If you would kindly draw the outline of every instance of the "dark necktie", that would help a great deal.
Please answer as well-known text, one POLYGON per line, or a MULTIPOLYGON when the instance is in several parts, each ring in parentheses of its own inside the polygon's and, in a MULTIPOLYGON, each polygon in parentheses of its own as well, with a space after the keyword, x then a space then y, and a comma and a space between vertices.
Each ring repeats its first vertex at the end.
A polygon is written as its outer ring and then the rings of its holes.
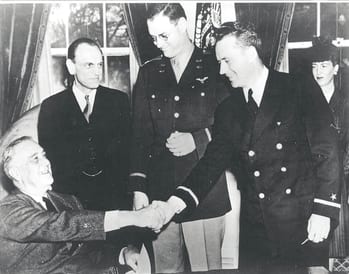
POLYGON ((258 106, 252 95, 253 95, 253 93, 252 89, 249 89, 248 94, 248 101, 247 103, 248 109, 252 116, 255 118, 256 115, 258 110, 258 106))
POLYGON ((56 211, 56 209, 50 200, 51 199, 49 199, 45 197, 43 197, 43 200, 46 205, 47 211, 57 212, 56 211))
POLYGON ((85 95, 86 106, 85 107, 83 111, 83 113, 87 122, 89 122, 89 118, 91 113, 91 105, 89 99, 89 95, 85 95))

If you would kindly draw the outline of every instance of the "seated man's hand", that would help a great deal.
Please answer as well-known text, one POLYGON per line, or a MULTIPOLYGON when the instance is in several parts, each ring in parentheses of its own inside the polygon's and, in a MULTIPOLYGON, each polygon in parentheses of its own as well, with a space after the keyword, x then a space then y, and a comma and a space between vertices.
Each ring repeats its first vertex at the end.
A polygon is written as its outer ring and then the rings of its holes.
POLYGON ((308 233, 308 239, 313 242, 316 243, 322 242, 323 240, 327 239, 328 236, 330 231, 330 218, 325 216, 314 214, 312 214, 308 221, 308 229, 307 227, 308 233))
MULTIPOLYGON (((138 263, 140 254, 139 253, 138 249, 132 245, 128 245, 127 247, 123 249, 123 258, 126 265, 130 266, 133 270, 135 272, 137 271, 138 263)), ((126 272, 128 273, 132 272, 130 271, 131 272, 126 272)))
POLYGON ((173 217, 174 216, 176 212, 172 206, 167 202, 161 201, 153 201, 151 205, 152 209, 153 208, 159 212, 161 217, 162 217, 162 221, 163 225, 167 224, 173 217))
POLYGON ((162 216, 162 212, 161 212, 157 210, 153 207, 149 206, 134 212, 137 214, 137 220, 138 226, 143 227, 147 227, 151 229, 156 232, 159 232, 164 223, 164 217, 162 216))

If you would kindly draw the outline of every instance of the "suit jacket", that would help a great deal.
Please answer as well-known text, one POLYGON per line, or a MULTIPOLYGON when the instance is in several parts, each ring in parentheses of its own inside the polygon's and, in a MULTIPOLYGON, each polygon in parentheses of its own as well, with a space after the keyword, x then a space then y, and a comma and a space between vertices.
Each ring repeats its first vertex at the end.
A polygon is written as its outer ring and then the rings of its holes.
MULTIPOLYGON (((150 199, 163 200, 167 199, 177 186, 181 184, 194 166, 203 155, 210 138, 214 111, 216 107, 228 94, 227 90, 219 80, 217 63, 212 55, 204 55, 200 49, 195 48, 178 84, 169 59, 165 57, 160 57, 147 63, 140 69, 133 93, 133 133, 131 155, 131 173, 137 175, 130 177, 130 190, 135 191, 141 191, 146 193, 150 199), (180 157, 174 156, 166 147, 166 139, 175 131, 192 133, 197 148, 190 154, 180 157)), ((224 174, 219 181, 219 187, 213 189, 204 202, 193 215, 191 219, 197 219, 221 216, 230 209, 230 205, 224 174)))
POLYGON ((47 211, 29 196, 17 190, 0 201, 0 265, 1 273, 26 274, 55 273, 116 273, 115 263, 118 254, 115 249, 106 245, 96 248, 91 243, 80 243, 81 241, 103 240, 107 237, 104 228, 104 212, 82 210, 82 206, 74 196, 50 192, 49 197, 57 212, 47 211))
POLYGON ((104 210, 127 207, 126 199, 128 172, 128 155, 130 132, 130 114, 128 96, 123 92, 99 86, 97 90, 94 104, 89 124, 85 119, 71 88, 65 90, 46 99, 41 106, 38 123, 38 136, 40 145, 44 148, 51 163, 55 180, 53 187, 58 192, 75 195, 82 203, 85 209, 104 210), (83 174, 97 174, 101 172, 98 176, 87 176, 83 174))
POLYGON ((312 213, 328 216, 334 220, 338 219, 340 199, 339 188, 339 177, 338 134, 335 128, 327 103, 318 86, 313 79, 296 79, 292 75, 280 73, 270 70, 260 107, 254 125, 249 123, 247 105, 241 88, 234 89, 231 96, 224 101, 217 109, 212 140, 208 147, 204 156, 183 184, 193 192, 188 192, 186 188, 178 187, 174 194, 186 201, 188 211, 196 206, 193 193, 200 201, 214 184, 219 175, 225 168, 230 167, 236 177, 242 200, 241 218, 251 224, 261 225, 265 227, 268 237, 278 243, 290 242, 298 244, 307 238, 307 220, 312 213))

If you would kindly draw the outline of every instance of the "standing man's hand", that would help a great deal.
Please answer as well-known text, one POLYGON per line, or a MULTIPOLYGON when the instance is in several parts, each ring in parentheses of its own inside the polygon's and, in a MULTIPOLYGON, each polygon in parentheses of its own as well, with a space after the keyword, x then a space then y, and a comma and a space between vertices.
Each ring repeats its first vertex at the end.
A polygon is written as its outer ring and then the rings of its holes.
POLYGON ((138 210, 148 206, 149 204, 149 200, 148 196, 144 193, 139 191, 134 191, 133 202, 133 210, 138 210))
POLYGON ((308 239, 313 242, 316 243, 322 242, 323 240, 327 239, 328 236, 330 231, 330 218, 328 217, 316 214, 312 214, 309 219, 308 221, 308 225, 307 229, 308 233, 308 239))
POLYGON ((181 157, 179 156, 184 156, 194 151, 196 148, 195 142, 193 137, 191 133, 181 132, 179 132, 175 131, 177 132, 172 133, 169 138, 167 138, 166 146, 174 156, 181 157))

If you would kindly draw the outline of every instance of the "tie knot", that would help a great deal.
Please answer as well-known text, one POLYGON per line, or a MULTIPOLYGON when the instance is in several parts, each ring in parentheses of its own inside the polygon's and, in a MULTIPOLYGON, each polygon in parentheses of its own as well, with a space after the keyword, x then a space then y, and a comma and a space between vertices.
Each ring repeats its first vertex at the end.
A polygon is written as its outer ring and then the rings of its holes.
POLYGON ((248 91, 248 96, 251 97, 252 97, 253 93, 253 91, 254 90, 250 89, 248 91))

